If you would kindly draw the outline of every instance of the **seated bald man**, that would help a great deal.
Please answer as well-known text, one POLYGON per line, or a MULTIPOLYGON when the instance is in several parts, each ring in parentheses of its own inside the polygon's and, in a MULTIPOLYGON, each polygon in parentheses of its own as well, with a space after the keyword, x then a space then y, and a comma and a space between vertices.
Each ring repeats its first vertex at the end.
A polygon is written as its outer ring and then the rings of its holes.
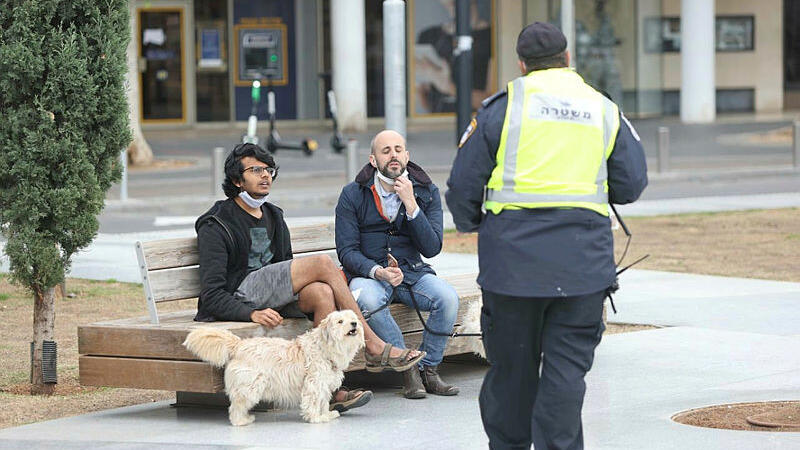
POLYGON ((419 365, 404 372, 404 397, 409 398, 424 398, 427 393, 449 396, 458 394, 459 389, 444 382, 437 372, 448 337, 452 330, 457 316, 458 296, 453 287, 437 276, 429 264, 422 261, 421 255, 430 258, 441 252, 443 233, 443 215, 439 191, 422 168, 410 161, 405 139, 396 131, 384 130, 376 135, 372 142, 369 160, 354 180, 343 188, 336 209, 336 240, 337 252, 352 290, 362 289, 357 302, 368 318, 367 322, 381 339, 396 347, 405 348, 403 336, 389 309, 380 307, 392 301, 399 301, 413 308, 415 302, 420 310, 431 311, 426 326, 435 333, 424 332, 421 347, 426 353, 419 365))

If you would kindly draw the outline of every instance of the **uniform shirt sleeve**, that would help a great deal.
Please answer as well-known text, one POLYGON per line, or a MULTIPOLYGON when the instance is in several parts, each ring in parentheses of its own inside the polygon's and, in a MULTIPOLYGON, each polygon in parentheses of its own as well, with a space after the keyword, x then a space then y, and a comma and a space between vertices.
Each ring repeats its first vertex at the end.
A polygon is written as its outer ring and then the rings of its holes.
POLYGON ((620 126, 612 152, 607 162, 608 172, 609 202, 615 204, 625 204, 630 203, 638 199, 648 183, 646 162, 643 148, 638 135, 635 130, 621 112, 620 114, 620 126))
POLYGON ((447 183, 446 202, 453 217, 457 230, 461 232, 475 232, 479 227, 483 217, 482 208, 484 189, 496 164, 496 156, 503 124, 508 97, 504 96, 494 101, 479 112, 474 122, 474 130, 467 131, 470 135, 462 137, 462 144, 457 153, 447 183))

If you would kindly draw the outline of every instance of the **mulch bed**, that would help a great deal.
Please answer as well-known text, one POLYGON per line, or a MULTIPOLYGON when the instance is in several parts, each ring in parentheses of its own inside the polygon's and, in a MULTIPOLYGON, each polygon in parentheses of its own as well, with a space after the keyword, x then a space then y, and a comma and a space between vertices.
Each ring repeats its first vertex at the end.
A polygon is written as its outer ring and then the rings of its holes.
POLYGON ((786 432, 800 432, 800 401, 775 401, 771 402, 758 402, 719 405, 689 410, 675 415, 671 419, 682 424, 708 428, 755 431, 786 432), (754 425, 754 423, 769 424, 774 426, 764 426, 754 425))

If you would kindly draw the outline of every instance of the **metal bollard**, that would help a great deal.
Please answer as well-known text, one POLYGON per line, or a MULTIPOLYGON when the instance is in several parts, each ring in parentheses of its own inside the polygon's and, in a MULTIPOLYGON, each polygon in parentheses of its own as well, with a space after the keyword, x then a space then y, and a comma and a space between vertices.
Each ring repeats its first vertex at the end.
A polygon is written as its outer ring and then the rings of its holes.
POLYGON ((657 171, 660 173, 664 173, 669 171, 669 128, 665 127, 658 127, 657 160, 657 171))
POLYGON ((800 169, 800 121, 793 121, 793 165, 794 169, 800 169))
POLYGON ((358 172, 358 141, 355 139, 349 139, 347 143, 346 150, 346 182, 348 183, 354 180, 358 172))
POLYGON ((401 0, 383 0, 383 44, 385 108, 385 127, 396 131, 406 137, 406 59, 405 36, 406 31, 405 18, 405 2, 401 0))
POLYGON ((220 198, 224 197, 222 186, 224 178, 224 170, 225 148, 221 147, 217 147, 212 150, 211 178, 212 182, 211 193, 214 198, 220 198))

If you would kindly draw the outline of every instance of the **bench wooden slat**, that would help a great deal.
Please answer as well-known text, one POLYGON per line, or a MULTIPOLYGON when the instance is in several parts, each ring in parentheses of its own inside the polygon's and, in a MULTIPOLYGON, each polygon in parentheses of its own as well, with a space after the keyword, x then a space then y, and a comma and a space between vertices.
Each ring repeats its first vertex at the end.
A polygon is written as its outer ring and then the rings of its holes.
POLYGON ((201 286, 198 266, 180 267, 147 272, 151 290, 155 302, 158 303, 191 298, 197 298, 201 290, 201 286))
MULTIPOLYGON (((203 362, 178 360, 108 357, 103 357, 82 355, 79 359, 80 381, 82 385, 165 390, 210 393, 224 392, 224 382, 223 371, 203 362)), ((464 353, 469 350, 466 346, 465 338, 455 338, 449 340, 445 350, 445 355, 452 355, 464 353)), ((360 351, 349 366, 347 371, 363 370, 365 366, 363 351, 360 351)), ((410 348, 417 348, 422 338, 422 332, 405 335, 406 344, 410 348)))
POLYGON ((94 324, 78 327, 78 350, 80 355, 109 356, 162 359, 199 360, 196 356, 187 351, 182 344, 189 332, 194 328, 203 327, 223 328, 242 338, 261 336, 291 339, 304 332, 312 326, 311 322, 305 319, 286 319, 281 326, 270 329, 251 322, 192 322, 195 310, 182 311, 185 322, 168 327, 154 326, 147 323, 137 325, 121 325, 109 322, 103 325, 94 324))
MULTIPOLYGON (((198 264, 198 258, 197 241, 195 237, 187 238, 167 239, 143 242, 139 243, 144 254, 147 270, 155 270, 194 265, 198 264)), ((332 223, 298 226, 290 228, 293 253, 299 254, 335 248, 334 235, 334 227, 332 223)))
MULTIPOLYGON (((147 275, 149 279, 150 287, 155 303, 158 303, 193 298, 197 298, 201 290, 199 270, 199 265, 178 267, 149 271, 147 275)), ((333 259, 338 265, 338 261, 335 250, 328 250, 326 251, 318 251, 297 255, 297 257, 301 257, 311 254, 325 254, 333 259)))
MULTIPOLYGON (((226 329, 243 338, 261 336, 291 339, 309 329, 313 323, 304 319, 285 319, 283 324, 272 329, 250 322, 192 322, 195 310, 187 310, 170 314, 173 320, 165 319, 158 325, 151 324, 146 317, 106 322, 78 327, 78 350, 80 355, 109 356, 186 360, 198 360, 195 356, 187 351, 182 345, 187 334, 194 328, 208 326, 226 329)), ((422 330, 423 328, 414 310, 401 304, 392 304, 389 309, 401 330, 422 330)), ((478 293, 474 290, 471 294, 462 295, 457 316, 462 317, 469 306, 477 297, 478 293)), ((427 321, 428 313, 422 312, 423 316, 427 321)))
POLYGON ((224 390, 223 372, 204 362, 107 357, 79 356, 79 377, 82 385, 164 390, 214 393, 224 390))

